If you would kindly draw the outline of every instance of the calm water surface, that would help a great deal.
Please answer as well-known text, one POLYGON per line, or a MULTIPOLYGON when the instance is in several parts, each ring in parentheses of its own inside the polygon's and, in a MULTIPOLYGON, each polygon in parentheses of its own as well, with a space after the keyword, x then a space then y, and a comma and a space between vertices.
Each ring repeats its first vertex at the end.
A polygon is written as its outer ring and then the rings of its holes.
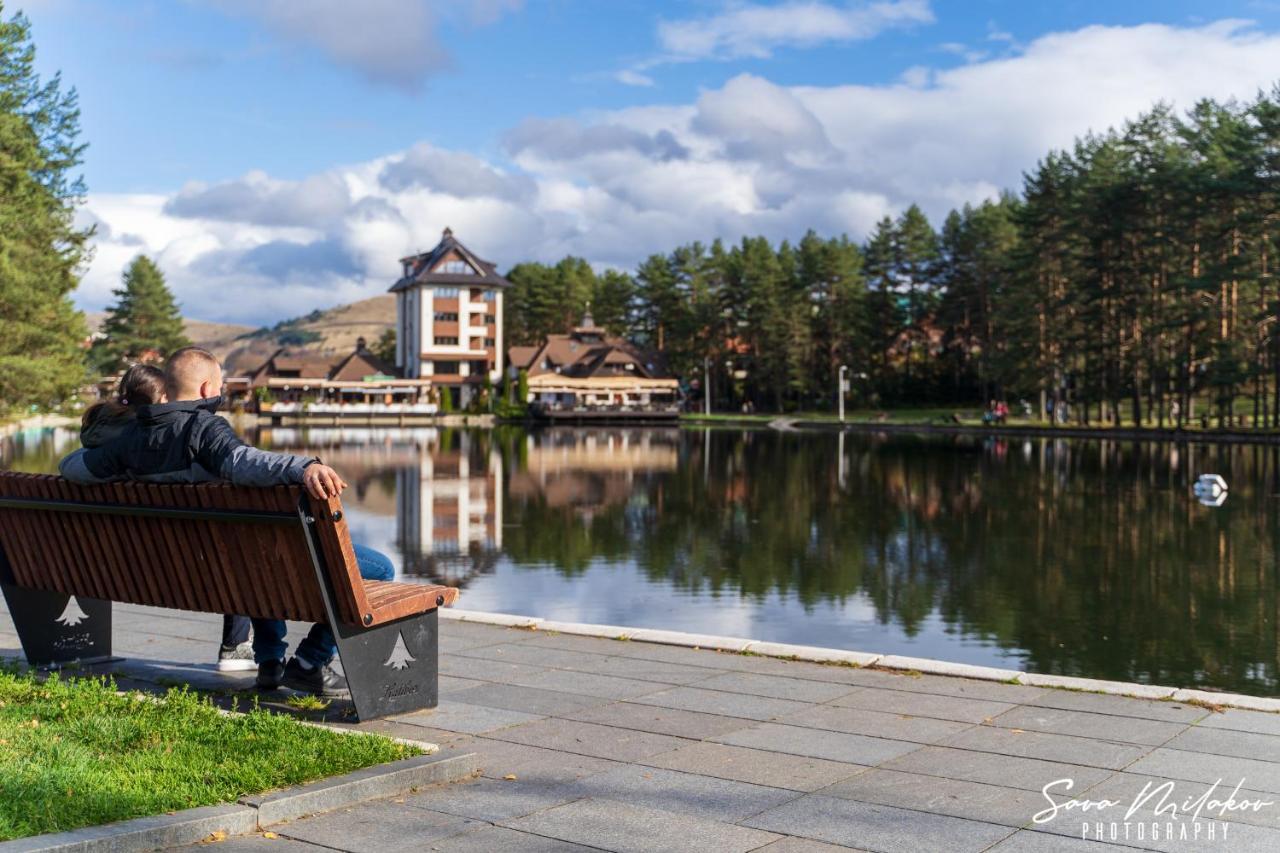
MULTIPOLYGON (((1280 448, 1123 442, 813 434, 761 431, 616 428, 466 431, 429 429, 264 430, 249 437, 266 448, 319 454, 354 486, 344 500, 354 537, 391 555, 402 578, 441 581, 462 587, 461 607, 566 620, 666 628, 995 665, 1041 672, 1218 688, 1264 695, 1280 693, 1280 597, 1276 534, 1280 496, 1280 448), (1231 495, 1221 508, 1202 507, 1191 495, 1190 483, 1204 472, 1223 474, 1231 495)), ((25 433, 0 444, 0 467, 49 472, 77 442, 73 432, 49 430, 25 433)))

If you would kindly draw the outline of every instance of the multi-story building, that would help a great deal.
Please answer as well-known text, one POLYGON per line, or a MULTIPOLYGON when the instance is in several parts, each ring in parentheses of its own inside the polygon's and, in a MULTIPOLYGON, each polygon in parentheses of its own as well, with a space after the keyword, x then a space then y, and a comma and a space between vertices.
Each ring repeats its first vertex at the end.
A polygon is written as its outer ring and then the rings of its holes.
POLYGON ((497 273, 494 264, 477 256, 455 239, 451 230, 446 228, 439 244, 429 252, 402 258, 403 275, 389 290, 397 295, 397 366, 406 378, 429 378, 440 394, 449 393, 455 406, 466 406, 487 378, 494 384, 502 378, 503 328, 503 292, 511 283, 497 273))

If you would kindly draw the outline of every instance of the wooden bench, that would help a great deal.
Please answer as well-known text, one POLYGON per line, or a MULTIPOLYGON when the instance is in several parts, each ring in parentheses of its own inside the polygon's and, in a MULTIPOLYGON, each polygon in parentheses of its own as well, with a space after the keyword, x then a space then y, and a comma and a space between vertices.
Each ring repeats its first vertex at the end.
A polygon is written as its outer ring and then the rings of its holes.
POLYGON ((327 623, 332 627, 357 714, 363 720, 437 705, 438 645, 437 608, 455 601, 456 588, 361 579, 339 499, 316 500, 297 487, 251 488, 226 485, 155 485, 129 482, 85 487, 55 476, 0 472, 0 583, 27 659, 35 667, 108 659, 111 654, 111 601, 203 612, 244 614, 253 617, 327 623))

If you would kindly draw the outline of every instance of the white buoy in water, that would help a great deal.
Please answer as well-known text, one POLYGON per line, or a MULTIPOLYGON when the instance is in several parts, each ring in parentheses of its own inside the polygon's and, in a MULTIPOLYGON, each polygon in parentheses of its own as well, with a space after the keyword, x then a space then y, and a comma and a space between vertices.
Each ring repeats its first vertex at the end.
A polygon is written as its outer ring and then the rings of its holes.
POLYGON ((1217 474, 1201 474, 1193 485, 1193 492, 1200 503, 1214 507, 1221 506, 1227 499, 1228 487, 1224 478, 1217 474))

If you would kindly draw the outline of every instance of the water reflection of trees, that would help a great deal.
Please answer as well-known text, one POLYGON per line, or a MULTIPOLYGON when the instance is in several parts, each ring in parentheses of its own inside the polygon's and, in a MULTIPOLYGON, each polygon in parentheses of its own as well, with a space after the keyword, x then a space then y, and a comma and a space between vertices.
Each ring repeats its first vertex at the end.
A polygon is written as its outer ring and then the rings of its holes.
POLYGON ((835 437, 827 434, 679 433, 675 467, 574 471, 578 500, 557 500, 555 489, 517 490, 522 471, 513 472, 506 516, 515 529, 505 548, 516 563, 558 566, 566 574, 577 574, 594 560, 633 560, 648 577, 714 595, 737 594, 761 600, 773 592, 793 597, 807 606, 865 595, 883 623, 893 621, 912 634, 935 613, 951 630, 1027 652, 1029 668, 1039 671, 1271 691, 1276 690, 1280 608, 1274 528, 1280 448, 1188 446, 1107 442, 1025 442, 846 437, 843 487, 835 437), (1233 486, 1227 506, 1213 511, 1190 500, 1190 480, 1209 470, 1223 474, 1233 486), (612 482, 626 475, 630 494, 612 482))
MULTIPOLYGON (((506 427, 490 431, 422 430, 274 431, 251 437, 272 448, 319 454, 352 483, 351 509, 394 522, 403 573, 462 586, 493 573, 504 557, 517 567, 550 567, 571 578, 600 563, 632 564, 649 579, 692 593, 766 601, 779 594, 808 608, 856 599, 872 603, 876 619, 914 635, 935 619, 950 631, 1024 652, 1031 670, 1275 693, 1280 685, 1280 590, 1276 538, 1280 493, 1280 447, 881 437, 798 433, 621 429, 553 429, 531 432, 506 427), (1210 510, 1191 499, 1189 486, 1197 474, 1220 472, 1232 486, 1225 507, 1210 510)), ((74 432, 37 432, 0 443, 0 466, 48 472, 74 443, 74 432)))

